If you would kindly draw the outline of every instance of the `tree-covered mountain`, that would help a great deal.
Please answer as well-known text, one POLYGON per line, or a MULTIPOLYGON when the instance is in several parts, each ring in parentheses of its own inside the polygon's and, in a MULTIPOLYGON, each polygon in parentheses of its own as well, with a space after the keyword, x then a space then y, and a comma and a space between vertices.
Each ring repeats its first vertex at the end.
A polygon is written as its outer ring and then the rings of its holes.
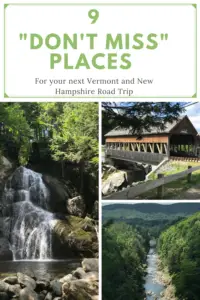
POLYGON ((196 203, 192 202, 190 203, 186 202, 188 203, 181 203, 167 204, 147 203, 127 204, 114 204, 104 205, 102 208, 103 212, 113 210, 113 211, 119 209, 126 209, 127 211, 136 210, 145 213, 149 213, 153 212, 157 213, 160 212, 169 214, 178 213, 194 213, 199 210, 200 210, 200 203, 196 203))
POLYGON ((170 274, 172 278, 172 282, 176 289, 176 295, 179 299, 192 300, 196 300, 200 299, 200 231, 200 211, 169 228, 160 235, 158 246, 159 254, 163 265, 167 266, 170 274))
POLYGON ((184 203, 166 204, 142 203, 140 204, 114 204, 106 205, 102 206, 102 210, 103 220, 111 218, 118 219, 116 218, 125 219, 133 219, 137 218, 141 219, 150 220, 168 219, 180 216, 180 217, 187 216, 196 212, 200 210, 200 203, 184 203))
POLYGON ((123 299, 131 300, 135 299, 139 300, 143 300, 145 296, 144 289, 144 281, 146 256, 149 248, 149 237, 145 231, 140 231, 133 227, 124 223, 115 223, 109 222, 103 226, 102 243, 102 291, 104 300, 108 300, 112 299, 119 300, 125 300, 123 299))

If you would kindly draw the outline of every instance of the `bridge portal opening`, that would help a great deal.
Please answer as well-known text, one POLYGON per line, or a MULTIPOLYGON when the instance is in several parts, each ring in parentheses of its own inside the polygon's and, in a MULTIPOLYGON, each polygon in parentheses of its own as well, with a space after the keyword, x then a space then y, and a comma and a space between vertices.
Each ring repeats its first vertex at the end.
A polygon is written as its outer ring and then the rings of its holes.
POLYGON ((170 148, 170 156, 187 157, 194 157, 197 155, 196 150, 196 136, 195 136, 191 134, 186 134, 182 135, 178 134, 173 134, 170 138, 170 144, 169 142, 170 148))

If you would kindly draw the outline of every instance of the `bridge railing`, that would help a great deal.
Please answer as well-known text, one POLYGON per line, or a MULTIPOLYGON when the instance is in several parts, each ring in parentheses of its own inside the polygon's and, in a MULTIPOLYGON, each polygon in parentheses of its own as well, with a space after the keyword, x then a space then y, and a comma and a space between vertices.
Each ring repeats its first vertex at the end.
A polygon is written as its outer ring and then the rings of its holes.
POLYGON ((142 162, 151 164, 159 163, 168 156, 158 153, 144 152, 130 151, 111 149, 106 149, 106 155, 112 158, 120 159, 125 160, 142 162))
POLYGON ((159 179, 145 182, 137 185, 136 186, 132 186, 128 188, 123 190, 104 197, 102 198, 104 199, 113 200, 111 199, 120 200, 131 199, 135 199, 135 197, 139 196, 146 192, 153 190, 153 189, 157 188, 158 198, 162 199, 164 196, 164 186, 167 184, 182 178, 186 176, 189 183, 191 180, 192 172, 194 172, 200 170, 200 166, 193 167, 189 166, 187 167, 189 168, 184 171, 171 175, 164 177, 164 175, 162 174, 158 174, 159 179))

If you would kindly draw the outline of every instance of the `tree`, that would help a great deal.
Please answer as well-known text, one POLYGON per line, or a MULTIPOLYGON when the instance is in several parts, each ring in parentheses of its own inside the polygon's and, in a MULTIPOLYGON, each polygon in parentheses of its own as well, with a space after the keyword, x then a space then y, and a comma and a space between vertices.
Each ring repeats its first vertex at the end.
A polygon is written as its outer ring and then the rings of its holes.
POLYGON ((47 126, 52 132, 52 137, 50 140, 50 147, 52 154, 52 158, 57 161, 60 161, 62 166, 63 174, 64 176, 64 167, 65 161, 70 161, 78 163, 80 166, 81 177, 83 180, 83 176, 86 163, 93 166, 97 171, 98 165, 98 103, 74 103, 43 103, 41 107, 40 116, 38 120, 39 123, 47 126))
POLYGON ((19 103, 0 103, 0 114, 1 130, 1 134, 3 134, 5 139, 5 141, 11 140, 15 142, 16 146, 17 149, 18 147, 18 159, 20 164, 25 166, 27 162, 29 157, 30 149, 30 140, 33 133, 24 115, 24 112, 21 107, 19 103))
POLYGON ((117 103, 107 102, 103 102, 102 105, 103 110, 102 113, 103 116, 102 119, 103 120, 102 125, 103 126, 102 133, 104 134, 115 127, 118 126, 125 128, 129 128, 132 127, 133 133, 140 134, 144 130, 150 131, 150 127, 155 127, 160 128, 162 131, 165 127, 166 122, 172 122, 175 120, 177 120, 180 114, 184 112, 183 103, 169 102, 123 102, 117 103))

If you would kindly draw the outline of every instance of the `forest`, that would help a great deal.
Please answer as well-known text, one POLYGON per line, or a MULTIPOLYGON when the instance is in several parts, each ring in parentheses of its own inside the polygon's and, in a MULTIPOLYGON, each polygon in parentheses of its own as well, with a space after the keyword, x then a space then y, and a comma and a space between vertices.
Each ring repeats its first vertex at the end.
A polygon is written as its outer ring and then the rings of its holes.
POLYGON ((143 289, 145 269, 144 265, 146 260, 146 256, 149 248, 148 237, 144 231, 141 233, 133 227, 124 223, 116 223, 108 222, 103 226, 102 243, 102 273, 103 299, 108 300, 112 299, 121 300, 125 299, 132 300, 134 295, 135 299, 144 299, 144 287, 143 289))
POLYGON ((167 266, 172 279, 172 283, 173 283, 176 289, 176 295, 178 299, 195 300, 199 299, 200 291, 200 213, 198 212, 192 216, 172 226, 165 231, 161 234, 158 243, 158 249, 161 260, 164 266, 167 266))
POLYGON ((90 191, 97 196, 98 175, 98 107, 97 103, 71 103, 42 102, 38 103, 0 103, 0 153, 8 156, 18 165, 27 166, 33 168, 37 166, 37 171, 41 171, 42 165, 44 165, 45 171, 50 168, 56 172, 55 176, 66 180, 70 179, 78 189, 80 193, 84 192, 84 184, 88 186, 88 182, 92 182, 93 191, 90 191))
MULTIPOLYGON (((189 203, 179 203, 170 205, 146 204, 127 205, 121 204, 114 204, 103 206, 103 222, 102 241, 103 247, 102 256, 103 266, 102 270, 103 274, 103 299, 134 299, 138 300, 143 299, 155 299, 153 294, 146 290, 145 283, 148 279, 147 269, 149 256, 151 260, 151 264, 156 251, 157 267, 163 284, 163 294, 161 299, 174 299, 195 300, 199 299, 200 288, 200 220, 199 203, 191 203, 191 208, 189 203), (152 239, 156 241, 156 250, 150 253, 152 239), (123 215, 127 214, 128 218, 120 217, 120 208, 123 215), (166 289, 169 284, 169 290, 166 289), (164 214, 163 209, 166 209, 164 214)), ((158 280, 157 274, 154 281, 158 280)))

